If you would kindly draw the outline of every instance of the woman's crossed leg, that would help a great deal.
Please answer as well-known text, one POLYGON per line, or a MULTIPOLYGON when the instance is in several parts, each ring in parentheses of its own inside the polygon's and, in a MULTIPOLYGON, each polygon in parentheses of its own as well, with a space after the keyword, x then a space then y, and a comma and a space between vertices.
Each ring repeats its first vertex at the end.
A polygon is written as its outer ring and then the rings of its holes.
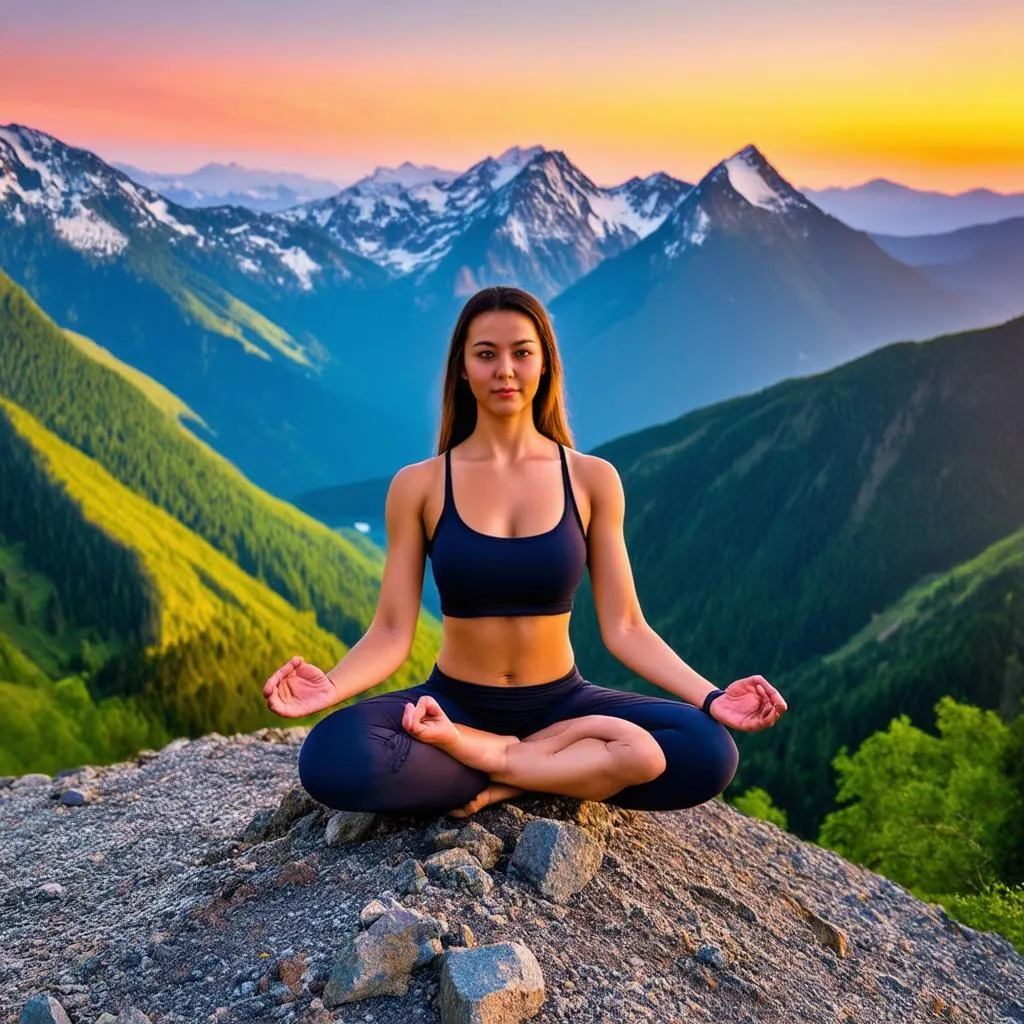
POLYGON ((561 721, 522 738, 497 734, 453 723, 432 695, 422 695, 416 703, 405 704, 402 727, 415 739, 441 749, 461 763, 487 773, 492 782, 465 806, 449 813, 457 817, 468 816, 484 806, 528 790, 601 801, 627 787, 651 781, 666 769, 666 759, 660 746, 649 732, 623 718, 594 714, 561 721))

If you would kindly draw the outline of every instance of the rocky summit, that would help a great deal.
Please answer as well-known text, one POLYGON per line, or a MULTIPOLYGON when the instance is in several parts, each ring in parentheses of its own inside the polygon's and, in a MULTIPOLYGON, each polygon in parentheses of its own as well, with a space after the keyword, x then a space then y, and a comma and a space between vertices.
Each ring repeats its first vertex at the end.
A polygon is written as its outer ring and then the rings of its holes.
POLYGON ((116 765, 0 780, 0 1020, 6 1024, 194 1024, 256 1021, 487 1024, 570 1021, 574 1024, 704 1021, 756 1024, 803 1022, 947 1021, 1024 1024, 1024 961, 1001 936, 972 930, 880 876, 715 800, 684 811, 649 813, 557 797, 520 797, 464 818, 339 813, 316 803, 297 785, 296 761, 305 728, 181 740, 116 765))

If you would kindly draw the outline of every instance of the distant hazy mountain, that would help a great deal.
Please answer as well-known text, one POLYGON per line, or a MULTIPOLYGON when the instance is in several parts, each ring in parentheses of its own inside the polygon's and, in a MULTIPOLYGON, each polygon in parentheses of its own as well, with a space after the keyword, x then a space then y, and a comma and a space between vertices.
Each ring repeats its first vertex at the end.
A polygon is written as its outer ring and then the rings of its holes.
POLYGON ((889 235, 922 235, 946 232, 973 225, 989 223, 1024 215, 1024 193, 1002 194, 986 189, 976 189, 955 195, 917 190, 883 179, 876 179, 858 187, 817 190, 802 187, 801 192, 821 209, 854 228, 889 235))
POLYGON ((181 174, 170 174, 146 171, 132 165, 114 162, 112 166, 122 171, 134 181, 185 207, 198 208, 226 205, 237 205, 261 212, 273 212, 333 194, 342 187, 333 181, 311 178, 299 173, 271 171, 244 167, 234 162, 227 164, 209 163, 192 172, 181 174))
POLYGON ((764 387, 786 377, 820 371, 889 341, 925 337, 947 330, 993 322, 982 299, 948 294, 915 270, 891 258, 866 236, 824 213, 784 181, 758 150, 750 146, 715 167, 672 211, 660 228, 621 254, 610 258, 551 302, 551 309, 565 354, 572 421, 581 445, 588 447, 723 398, 764 387))
POLYGON ((994 315, 1009 318, 1024 313, 1024 216, 994 223, 965 228, 944 234, 906 237, 879 235, 872 236, 879 246, 896 258, 919 269, 922 274, 943 287, 972 291, 985 296, 994 315))

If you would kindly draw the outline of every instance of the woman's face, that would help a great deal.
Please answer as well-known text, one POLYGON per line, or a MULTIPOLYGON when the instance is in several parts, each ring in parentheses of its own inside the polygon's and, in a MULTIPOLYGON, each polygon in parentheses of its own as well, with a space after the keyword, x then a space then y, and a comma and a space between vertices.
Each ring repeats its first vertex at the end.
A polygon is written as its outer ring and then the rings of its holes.
POLYGON ((463 354, 463 377, 467 379, 478 404, 499 415, 518 412, 530 406, 538 390, 542 374, 546 372, 542 345, 533 322, 527 315, 514 311, 502 310, 483 313, 474 318, 469 327, 463 354))

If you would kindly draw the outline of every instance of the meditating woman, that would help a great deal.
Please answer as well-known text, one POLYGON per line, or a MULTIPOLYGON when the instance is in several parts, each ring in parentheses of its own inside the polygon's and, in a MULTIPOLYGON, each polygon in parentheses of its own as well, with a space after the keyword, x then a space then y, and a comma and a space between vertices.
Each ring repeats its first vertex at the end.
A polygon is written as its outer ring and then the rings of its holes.
POLYGON ((549 317, 537 299, 517 288, 495 287, 479 291, 466 303, 454 327, 447 360, 438 456, 402 468, 392 480, 386 499, 387 554, 379 601, 367 632, 329 673, 294 656, 267 680, 263 692, 269 708, 283 717, 303 717, 351 698, 390 677, 410 655, 421 598, 426 556, 431 558, 443 616, 442 642, 429 678, 418 686, 364 699, 327 715, 311 729, 299 753, 299 780, 314 798, 332 808, 389 812, 446 812, 457 818, 526 791, 562 794, 642 810, 694 807, 723 791, 735 774, 739 753, 727 727, 753 732, 773 725, 788 707, 776 688, 757 674, 718 688, 682 661, 646 622, 639 606, 623 536, 624 496, 618 472, 608 461, 574 451, 565 410, 561 361, 549 317), (603 643, 625 666, 681 700, 617 691, 585 680, 576 665, 568 631, 573 595, 587 567, 603 643))

